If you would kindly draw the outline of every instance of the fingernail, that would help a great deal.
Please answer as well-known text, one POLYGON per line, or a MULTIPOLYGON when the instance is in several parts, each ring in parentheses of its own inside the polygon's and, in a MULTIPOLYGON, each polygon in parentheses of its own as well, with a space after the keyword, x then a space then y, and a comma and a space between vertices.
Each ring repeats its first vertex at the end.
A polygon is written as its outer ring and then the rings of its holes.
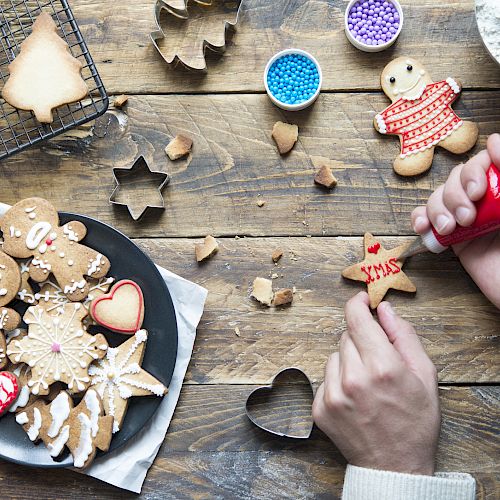
POLYGON ((423 217, 420 216, 415 219, 414 228, 414 230, 418 232, 419 228, 423 228, 426 223, 426 219, 423 217))
POLYGON ((390 302, 385 302, 385 308, 386 312, 392 315, 393 317, 396 314, 390 302))
POLYGON ((466 189, 467 195, 471 198, 473 197, 477 190, 478 185, 477 184, 475 181, 469 181, 467 184, 466 189))
POLYGON ((442 214, 437 217, 437 230, 440 234, 444 231, 445 231, 450 221, 449 217, 445 215, 442 214))
POLYGON ((471 212, 469 208, 463 207, 459 207, 456 211, 456 215, 457 221, 461 224, 468 222, 471 212))

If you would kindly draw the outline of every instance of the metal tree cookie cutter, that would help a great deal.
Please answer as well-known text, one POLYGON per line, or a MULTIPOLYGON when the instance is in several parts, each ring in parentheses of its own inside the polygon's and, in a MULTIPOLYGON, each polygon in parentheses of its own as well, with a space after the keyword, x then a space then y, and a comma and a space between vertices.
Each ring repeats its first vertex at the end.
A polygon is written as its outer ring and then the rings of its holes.
POLYGON ((312 383, 308 376, 299 368, 291 367, 282 370, 275 375, 270 385, 260 387, 251 392, 247 399, 245 407, 246 413, 251 422, 263 430, 277 436, 298 439, 306 439, 310 437, 313 428, 312 409, 314 394, 312 383))
POLYGON ((226 34, 229 29, 234 29, 237 25, 243 0, 156 0, 154 11, 157 30, 150 33, 150 37, 155 48, 167 64, 175 68, 179 63, 188 69, 205 73, 207 69, 205 58, 206 49, 222 54, 226 49, 226 34), (171 24, 170 28, 180 33, 180 46, 167 50, 169 37, 161 26, 160 19, 162 11, 165 11, 171 24), (206 33, 201 40, 198 33, 206 33), (189 31, 191 26, 195 26, 195 30, 189 31), (207 26, 207 20, 212 21, 207 26), (161 43, 167 41, 166 46, 161 43))
POLYGON ((116 185, 109 199, 110 204, 121 206, 126 206, 131 216, 135 221, 139 220, 148 208, 165 209, 165 204, 162 192, 163 188, 169 183, 171 177, 167 173, 151 170, 145 158, 141 154, 130 167, 121 167, 113 168, 113 174, 116 185))

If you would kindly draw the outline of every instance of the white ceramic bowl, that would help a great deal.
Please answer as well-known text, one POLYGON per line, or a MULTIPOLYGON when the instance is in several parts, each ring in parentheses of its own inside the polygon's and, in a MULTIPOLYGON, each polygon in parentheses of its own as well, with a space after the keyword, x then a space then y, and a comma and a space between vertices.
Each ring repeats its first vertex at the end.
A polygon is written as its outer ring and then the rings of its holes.
POLYGON ((282 109, 290 111, 298 111, 306 108, 316 101, 320 93, 322 85, 322 73, 321 68, 317 60, 310 54, 304 50, 291 48, 279 52, 272 57, 267 64, 264 73, 264 82, 266 91, 269 97, 274 104, 282 109), (284 56, 291 54, 295 54, 307 57, 309 59, 314 63, 318 71, 319 77, 319 84, 315 94, 305 101, 297 104, 287 104, 277 99, 272 93, 268 85, 268 74, 271 67, 275 61, 284 56))
POLYGON ((480 13, 478 12, 479 8, 477 3, 476 1, 475 10, 475 15, 479 33, 480 34, 483 45, 493 60, 499 65, 500 65, 500 58, 496 58, 493 53, 492 49, 490 47, 486 42, 485 38, 480 26, 479 19, 478 20, 480 13))
POLYGON ((398 0, 384 0, 386 1, 390 1, 396 8, 400 17, 399 27, 395 35, 392 39, 387 42, 383 44, 374 46, 365 44, 356 39, 351 33, 348 27, 348 21, 349 13, 352 7, 358 0, 351 0, 348 5, 345 11, 344 21, 345 23, 345 30, 346 36, 353 46, 361 50, 367 52, 379 52, 384 50, 393 45, 399 36, 401 32, 403 25, 404 20, 403 11, 401 6, 398 0))

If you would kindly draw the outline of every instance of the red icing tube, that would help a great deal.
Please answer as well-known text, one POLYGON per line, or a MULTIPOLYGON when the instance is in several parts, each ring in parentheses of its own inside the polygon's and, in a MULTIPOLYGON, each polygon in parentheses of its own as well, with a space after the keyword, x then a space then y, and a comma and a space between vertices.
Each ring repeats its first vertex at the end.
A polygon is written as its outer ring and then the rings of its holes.
POLYGON ((477 215, 473 224, 468 227, 463 227, 458 225, 454 232, 445 236, 440 235, 434 227, 429 232, 422 236, 423 242, 430 251, 436 253, 440 253, 450 246, 479 237, 500 229, 500 170, 492 163, 487 172, 488 187, 485 196, 475 204, 477 211, 477 215))

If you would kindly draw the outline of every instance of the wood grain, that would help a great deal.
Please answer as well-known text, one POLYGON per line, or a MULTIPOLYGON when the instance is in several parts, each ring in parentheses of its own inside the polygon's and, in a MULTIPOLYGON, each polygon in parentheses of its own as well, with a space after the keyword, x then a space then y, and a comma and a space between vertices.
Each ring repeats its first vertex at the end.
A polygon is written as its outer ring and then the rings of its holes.
POLYGON ((64 136, 2 162, 3 181, 0 186, 0 200, 9 204, 31 195, 45 195, 60 209, 90 215, 134 237, 233 235, 279 236, 284 235, 361 235, 367 230, 377 234, 413 234, 409 222, 412 208, 424 203, 433 190, 446 179, 452 167, 483 148, 487 135, 497 130, 500 91, 484 92, 468 91, 455 107, 463 118, 476 120, 482 133, 479 143, 470 154, 458 157, 439 150, 430 174, 405 180, 394 173, 392 163, 399 150, 399 141, 394 137, 380 136, 372 126, 373 116, 387 105, 387 98, 378 94, 323 94, 312 110, 293 114, 283 114, 262 95, 157 96, 130 96, 125 113, 116 111, 107 113, 95 126, 75 130, 64 136), (171 173, 171 181, 164 191, 166 211, 149 211, 139 223, 133 223, 125 207, 111 207, 107 201, 113 189, 112 167, 130 166, 139 154, 145 154, 151 169, 171 173), (290 155, 281 158, 271 137, 272 125, 279 120, 289 120, 300 125, 299 142, 290 155), (164 147, 179 132, 194 139, 193 153, 188 159, 171 162, 164 153, 164 147), (339 183, 332 194, 313 184, 314 172, 325 162, 332 166, 339 183), (256 205, 259 199, 266 201, 262 209, 256 205))
MULTIPOLYGON (((244 401, 254 386, 185 386, 168 435, 150 472, 141 497, 146 499, 217 498, 340 498, 345 463, 342 457, 325 435, 316 429, 308 441, 289 440, 272 436, 254 427, 244 413, 244 401)), ((498 448, 495 444, 498 433, 500 388, 496 386, 472 388, 444 386, 440 391, 443 413, 443 422, 437 467, 441 471, 466 471, 474 474, 478 483, 478 499, 494 499, 499 492, 498 448)), ((65 498, 76 495, 80 498, 132 498, 132 496, 89 478, 84 478, 70 471, 40 471, 0 462, 0 476, 4 490, 2 498, 65 498), (23 479, 27 473, 30 477, 29 489, 23 479)))
POLYGON ((153 15, 153 2, 149 0, 122 0, 119 10, 114 3, 107 3, 100 0, 73 0, 72 5, 75 15, 108 91, 113 93, 234 92, 264 92, 262 77, 265 66, 270 57, 281 49, 296 47, 309 51, 318 59, 323 71, 325 90, 376 90, 380 88, 379 77, 384 66, 394 57, 406 55, 422 59, 436 80, 452 76, 463 81, 466 88, 500 88, 500 69, 487 53, 482 44, 475 21, 473 0, 445 0, 437 3, 433 0, 403 0, 405 23, 401 36, 392 48, 376 54, 364 53, 353 47, 345 37, 343 16, 346 3, 328 0, 247 0, 244 5, 238 30, 229 40, 228 51, 222 56, 209 54, 207 74, 199 75, 180 69, 171 70, 163 61, 152 45, 148 35, 156 28, 153 15))
MULTIPOLYGON (((138 240, 138 244, 159 264, 207 288, 209 292, 204 315, 199 329, 193 357, 186 379, 189 383, 266 383, 281 369, 291 366, 300 367, 316 382, 322 379, 325 360, 337 347, 340 336, 345 328, 343 308, 346 301, 364 288, 363 284, 342 279, 340 273, 345 267, 363 258, 363 238, 246 238, 242 239, 219 239, 220 251, 212 260, 201 266, 194 261, 194 245, 197 240, 171 239, 138 240), (286 309, 269 309, 259 305, 250 298, 250 288, 255 276, 269 277, 273 272, 279 276, 274 281, 274 289, 297 286, 294 304, 286 309), (277 267, 272 263, 271 253, 279 247, 286 253, 277 267), (241 334, 238 338, 235 333, 236 326, 241 334)), ((405 271, 418 288, 415 295, 391 291, 386 297, 403 317, 415 325, 429 354, 436 365, 442 382, 500 382, 500 358, 498 342, 500 312, 486 300, 450 252, 437 256, 428 254, 416 256, 407 262, 405 271)), ((380 238, 387 249, 409 240, 398 238, 380 238)))

